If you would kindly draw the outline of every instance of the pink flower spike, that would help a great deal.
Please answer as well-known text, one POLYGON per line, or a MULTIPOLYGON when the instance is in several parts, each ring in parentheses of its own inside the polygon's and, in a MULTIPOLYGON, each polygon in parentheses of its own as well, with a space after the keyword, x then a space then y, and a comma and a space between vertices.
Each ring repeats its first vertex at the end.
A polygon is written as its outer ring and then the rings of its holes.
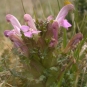
POLYGON ((21 25, 18 20, 17 18, 10 14, 7 14, 6 16, 6 20, 11 23, 13 27, 17 26, 19 29, 21 26, 21 25))
POLYGON ((68 4, 64 6, 60 11, 55 20, 56 21, 58 22, 59 26, 62 26, 68 29, 68 27, 72 26, 70 25, 72 24, 68 23, 69 22, 65 20, 65 18, 67 15, 69 11, 74 9, 74 6, 72 4, 68 4), (63 23, 63 24, 62 25, 62 23, 63 23), (65 25, 65 23, 66 23, 66 24, 65 25))
POLYGON ((37 30, 37 29, 34 22, 33 18, 28 14, 25 14, 24 16, 24 20, 27 22, 29 27, 35 30, 37 30))

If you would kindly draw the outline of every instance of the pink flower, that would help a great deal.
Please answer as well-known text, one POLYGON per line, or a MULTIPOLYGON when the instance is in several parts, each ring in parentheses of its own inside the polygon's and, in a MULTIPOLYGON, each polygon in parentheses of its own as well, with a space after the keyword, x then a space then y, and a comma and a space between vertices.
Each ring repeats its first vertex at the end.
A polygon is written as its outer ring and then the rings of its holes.
POLYGON ((17 36, 14 31, 6 30, 5 29, 4 34, 6 37, 7 37, 13 42, 14 46, 14 47, 19 48, 20 48, 20 51, 26 56, 28 56, 28 49, 26 45, 25 44, 22 39, 17 36))
POLYGON ((20 33, 20 29, 21 25, 17 18, 10 14, 7 14, 6 17, 7 22, 10 22, 12 25, 14 29, 11 31, 15 31, 13 32, 19 36, 22 35, 20 33))
POLYGON ((69 11, 74 9, 74 6, 72 4, 68 4, 64 6, 60 11, 57 16, 55 20, 56 21, 58 22, 59 28, 61 26, 67 29, 69 29, 67 28, 72 26, 65 18, 69 11))
POLYGON ((24 53, 25 56, 28 56, 28 48, 27 47, 20 36, 21 36, 20 29, 21 25, 17 19, 17 18, 10 14, 6 15, 6 20, 11 23, 14 28, 13 30, 6 30, 4 31, 4 35, 7 37, 13 42, 14 46, 14 47, 19 48, 20 48, 21 52, 24 53))
POLYGON ((5 36, 8 37, 11 35, 9 34, 14 34, 16 33, 12 30, 5 30, 4 33, 5 36))
POLYGON ((52 24, 52 28, 53 36, 50 43, 49 47, 56 47, 58 42, 58 29, 59 27, 57 22, 55 20, 52 24))
POLYGON ((32 35, 36 35, 42 31, 39 31, 35 29, 35 30, 29 27, 29 26, 24 25, 22 26, 21 27, 22 32, 23 31, 25 36, 31 38, 34 36, 32 35))
POLYGON ((38 33, 42 32, 38 30, 37 29, 35 25, 34 21, 30 15, 29 14, 25 14, 24 16, 24 20, 28 23, 28 26, 25 25, 21 26, 21 30, 23 31, 25 36, 31 38, 34 36, 32 35, 38 35, 38 33))
POLYGON ((47 21, 49 22, 55 18, 51 15, 47 17, 47 21))
POLYGON ((29 27, 35 30, 37 30, 37 29, 35 25, 34 20, 29 14, 25 14, 24 16, 24 20, 27 22, 29 27))
POLYGON ((83 34, 79 32, 79 33, 76 34, 71 38, 63 52, 66 53, 70 51, 68 50, 71 50, 72 48, 72 50, 76 48, 77 44, 83 39, 83 34))

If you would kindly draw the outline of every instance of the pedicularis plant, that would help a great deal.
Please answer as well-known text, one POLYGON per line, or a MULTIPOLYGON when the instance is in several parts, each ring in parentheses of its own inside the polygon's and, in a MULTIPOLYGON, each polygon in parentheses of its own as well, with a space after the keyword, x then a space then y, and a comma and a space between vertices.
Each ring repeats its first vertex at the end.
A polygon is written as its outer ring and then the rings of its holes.
POLYGON ((49 16, 46 20, 41 20, 41 21, 37 19, 36 20, 32 18, 29 14, 25 14, 24 16, 24 20, 26 23, 26 25, 21 25, 17 19, 17 18, 10 14, 7 14, 6 17, 7 22, 11 23, 13 27, 13 29, 11 30, 6 30, 4 31, 4 35, 9 39, 10 39, 14 46, 14 48, 18 53, 19 59, 22 66, 22 70, 20 71, 15 71, 15 74, 10 68, 9 70, 14 76, 20 78, 21 80, 21 82, 19 86, 17 87, 77 87, 77 85, 80 80, 78 80, 77 75, 78 74, 79 76, 79 69, 78 67, 80 66, 79 61, 82 57, 84 55, 80 53, 81 51, 82 46, 86 38, 84 39, 83 40, 83 35, 81 32, 77 33, 74 36, 73 34, 71 39, 70 40, 67 36, 67 32, 65 32, 71 28, 69 27, 74 27, 64 18, 67 16, 68 12, 70 12, 75 9, 73 4, 68 3, 68 4, 63 7, 58 14, 56 18, 53 18, 53 16, 49 16), (61 28, 64 31, 62 32, 61 33, 61 28))

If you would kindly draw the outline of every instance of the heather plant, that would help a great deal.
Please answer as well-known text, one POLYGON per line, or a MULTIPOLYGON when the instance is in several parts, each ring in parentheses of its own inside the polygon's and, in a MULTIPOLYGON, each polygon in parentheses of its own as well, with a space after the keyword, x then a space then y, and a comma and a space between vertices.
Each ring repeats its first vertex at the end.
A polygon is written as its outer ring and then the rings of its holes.
POLYGON ((13 46, 11 50, 10 52, 8 50, 5 50, 2 55, 2 56, 4 59, 2 61, 6 68, 10 73, 13 77, 11 77, 15 79, 10 79, 6 82, 17 87, 86 87, 87 85, 87 80, 86 82, 87 77, 86 72, 87 72, 86 68, 87 68, 86 60, 87 62, 86 55, 86 49, 84 48, 86 40, 86 37, 87 35, 83 35, 83 33, 79 30, 80 31, 76 32, 77 25, 76 27, 75 24, 77 21, 75 20, 75 16, 72 16, 73 13, 74 15, 75 9, 74 5, 69 2, 66 2, 66 3, 60 10, 58 14, 55 19, 52 15, 51 15, 44 19, 39 20, 38 18, 34 19, 32 17, 30 14, 24 14, 24 18, 23 18, 25 23, 23 24, 20 23, 16 17, 11 14, 7 14, 6 17, 7 22, 9 22, 13 27, 13 29, 4 31, 4 35, 12 42, 13 46), (14 54, 14 56, 18 56, 17 61, 15 62, 19 61, 19 66, 22 66, 19 68, 14 68, 10 67, 9 58, 9 53, 11 52, 15 53, 14 54), (69 22, 66 18, 66 16, 69 14, 67 13, 71 13, 71 19, 72 23, 69 22), (11 80, 12 80, 14 81, 12 82, 11 80))

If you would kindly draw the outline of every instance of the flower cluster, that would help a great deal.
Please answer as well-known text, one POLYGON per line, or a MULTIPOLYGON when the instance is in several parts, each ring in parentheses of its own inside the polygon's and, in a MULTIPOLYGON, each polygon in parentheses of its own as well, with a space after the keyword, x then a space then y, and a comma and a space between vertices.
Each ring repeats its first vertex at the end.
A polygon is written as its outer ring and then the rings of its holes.
MULTIPOLYGON (((10 39, 13 43, 16 48, 20 48, 21 52, 23 52, 25 56, 28 56, 29 52, 28 51, 28 47, 26 46, 29 46, 25 44, 27 44, 26 41, 24 42, 24 38, 33 39, 33 41, 34 39, 36 43, 43 44, 45 43, 44 40, 40 40, 43 39, 42 35, 44 30, 37 28, 36 24, 34 23, 36 22, 29 14, 25 14, 24 17, 25 22, 27 22, 27 25, 21 25, 17 18, 10 14, 7 14, 6 17, 7 22, 10 22, 12 25, 14 29, 12 30, 6 30, 4 31, 4 35, 10 39), (23 35, 24 37, 23 39, 23 35)), ((51 16, 48 17, 46 21, 47 21, 48 26, 46 26, 46 27, 45 31, 46 30, 44 38, 47 39, 48 39, 48 36, 50 36, 50 41, 48 45, 48 47, 55 47, 57 45, 58 39, 58 31, 61 26, 67 29, 70 27, 71 27, 71 25, 65 18, 67 15, 69 11, 74 9, 74 6, 72 4, 68 4, 64 6, 60 11, 55 19, 51 16), (52 20, 52 24, 51 22, 52 20)))
MULTIPOLYGON (((60 42, 64 41, 59 37, 63 36, 59 34, 61 26, 62 27, 67 30, 64 31, 66 31, 72 26, 68 21, 66 18, 67 14, 71 11, 74 10, 74 5, 70 3, 68 3, 60 10, 56 18, 55 18, 51 15, 46 18, 46 20, 41 20, 41 21, 37 19, 38 20, 33 19, 30 14, 24 14, 24 20, 26 25, 24 25, 20 24, 20 23, 16 17, 11 14, 7 14, 6 17, 7 22, 11 23, 13 27, 13 29, 11 30, 5 30, 4 33, 5 36, 10 39, 13 44, 15 48, 20 49, 17 51, 21 52, 22 56, 19 56, 19 57, 23 64, 24 68, 23 68, 24 70, 22 74, 21 74, 22 76, 25 72, 24 80, 29 81, 29 77, 26 75, 32 75, 33 79, 33 81, 31 78, 29 85, 30 83, 30 87, 37 87, 35 86, 37 85, 33 86, 32 81, 34 84, 34 82, 38 83, 42 81, 43 81, 40 85, 42 84, 44 86, 37 86, 38 87, 51 87, 51 84, 53 84, 59 81, 59 85, 61 81, 61 79, 67 69, 70 68, 71 65, 75 63, 74 58, 72 55, 65 55, 71 52, 72 53, 70 50, 75 50, 75 48, 80 41, 82 40, 83 36, 83 34, 79 32, 72 37, 69 42, 67 42, 65 47, 62 47, 60 43, 60 42), (64 64, 61 63, 60 60, 64 60, 63 61, 64 64), (43 79, 44 79, 45 79, 44 82, 43 79), (63 48, 62 50, 60 49, 63 48), (47 84, 44 84, 45 83, 47 84)), ((52 87, 54 87, 53 85, 52 87)))

